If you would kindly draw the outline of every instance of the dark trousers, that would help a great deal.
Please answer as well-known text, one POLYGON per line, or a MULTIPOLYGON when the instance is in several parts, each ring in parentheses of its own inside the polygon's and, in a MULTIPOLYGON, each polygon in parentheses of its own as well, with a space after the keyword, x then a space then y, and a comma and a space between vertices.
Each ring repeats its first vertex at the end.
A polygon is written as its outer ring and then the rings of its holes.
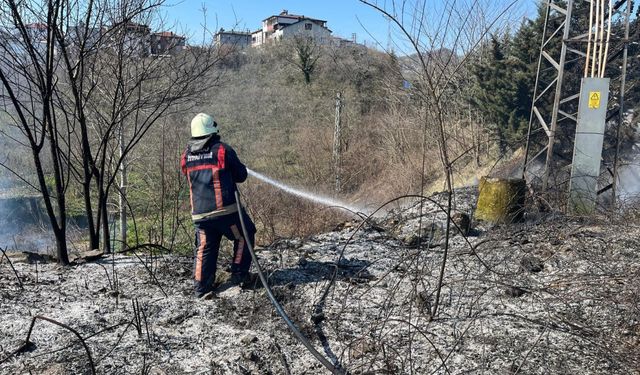
POLYGON ((233 258, 231 268, 231 273, 243 275, 248 273, 251 265, 251 257, 248 246, 247 239, 254 246, 256 227, 244 210, 243 219, 249 238, 244 237, 238 213, 235 213, 208 219, 195 223, 196 244, 194 260, 194 271, 195 295, 199 297, 212 290, 215 279, 218 255, 222 236, 234 242, 233 258))

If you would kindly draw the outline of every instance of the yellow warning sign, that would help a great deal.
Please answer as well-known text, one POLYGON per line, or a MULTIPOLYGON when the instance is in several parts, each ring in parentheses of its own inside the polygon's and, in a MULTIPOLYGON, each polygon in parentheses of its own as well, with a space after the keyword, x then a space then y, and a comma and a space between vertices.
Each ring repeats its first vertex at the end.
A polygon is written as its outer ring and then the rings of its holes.
POLYGON ((601 104, 601 92, 597 91, 594 91, 589 93, 589 109, 596 109, 600 108, 601 104))

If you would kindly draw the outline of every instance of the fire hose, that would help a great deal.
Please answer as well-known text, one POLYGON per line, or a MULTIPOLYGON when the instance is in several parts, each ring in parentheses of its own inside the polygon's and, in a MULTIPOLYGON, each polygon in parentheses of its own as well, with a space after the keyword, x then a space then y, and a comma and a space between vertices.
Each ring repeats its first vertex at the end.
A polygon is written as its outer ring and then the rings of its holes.
POLYGON ((325 367, 333 374, 338 374, 342 375, 346 372, 338 368, 320 353, 316 349, 292 321, 282 306, 277 300, 267 282, 266 278, 255 253, 247 232, 243 216, 241 203, 238 191, 236 191, 235 195, 241 227, 252 259, 257 271, 261 282, 266 292, 269 299, 279 316, 283 319, 300 343, 302 343, 311 354, 325 367))

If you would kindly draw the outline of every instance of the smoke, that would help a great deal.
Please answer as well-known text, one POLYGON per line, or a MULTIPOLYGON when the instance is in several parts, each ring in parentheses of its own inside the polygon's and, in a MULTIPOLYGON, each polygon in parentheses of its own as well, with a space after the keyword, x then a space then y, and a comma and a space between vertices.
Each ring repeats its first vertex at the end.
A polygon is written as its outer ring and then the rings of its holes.
POLYGON ((9 205, 10 201, 7 197, 8 184, 6 179, 0 176, 0 247, 4 249, 10 248, 13 244, 12 238, 15 231, 15 221, 11 219, 11 211, 9 205))
POLYGON ((45 252, 54 247, 53 236, 47 224, 43 221, 42 212, 39 203, 39 197, 31 193, 12 185, 9 180, 0 181, 0 245, 3 249, 24 251, 45 252))
MULTIPOLYGON (((618 171, 617 192, 616 192, 618 200, 624 203, 633 203, 638 201, 640 197, 640 141, 635 141, 637 142, 624 153, 623 158, 628 161, 622 164, 621 164, 618 171)), ((625 117, 625 122, 630 123, 633 117, 633 111, 629 111, 625 117)), ((637 125, 636 132, 636 140, 640 139, 640 125, 637 125)))
POLYGON ((618 173, 618 182, 617 195, 619 200, 623 202, 630 202, 637 201, 640 197, 640 156, 634 162, 621 166, 618 173))
POLYGON ((358 211, 369 215, 369 210, 365 208, 351 205, 344 202, 312 193, 291 187, 261 174, 250 169, 248 169, 248 174, 260 180, 286 192, 295 196, 320 204, 326 206, 330 206, 341 207, 357 213, 358 211))

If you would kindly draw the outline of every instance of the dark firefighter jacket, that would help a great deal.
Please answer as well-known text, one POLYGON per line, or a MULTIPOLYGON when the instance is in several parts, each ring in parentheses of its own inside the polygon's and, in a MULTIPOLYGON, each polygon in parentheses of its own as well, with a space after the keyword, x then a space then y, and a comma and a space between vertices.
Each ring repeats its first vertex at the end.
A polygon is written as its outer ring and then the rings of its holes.
POLYGON ((247 177, 247 169, 239 160, 234 150, 228 145, 220 141, 219 136, 213 135, 206 138, 190 140, 185 151, 182 156, 181 165, 182 171, 187 177, 189 183, 192 219, 195 223, 209 218, 237 212, 236 199, 235 200, 236 183, 244 182, 247 177))

